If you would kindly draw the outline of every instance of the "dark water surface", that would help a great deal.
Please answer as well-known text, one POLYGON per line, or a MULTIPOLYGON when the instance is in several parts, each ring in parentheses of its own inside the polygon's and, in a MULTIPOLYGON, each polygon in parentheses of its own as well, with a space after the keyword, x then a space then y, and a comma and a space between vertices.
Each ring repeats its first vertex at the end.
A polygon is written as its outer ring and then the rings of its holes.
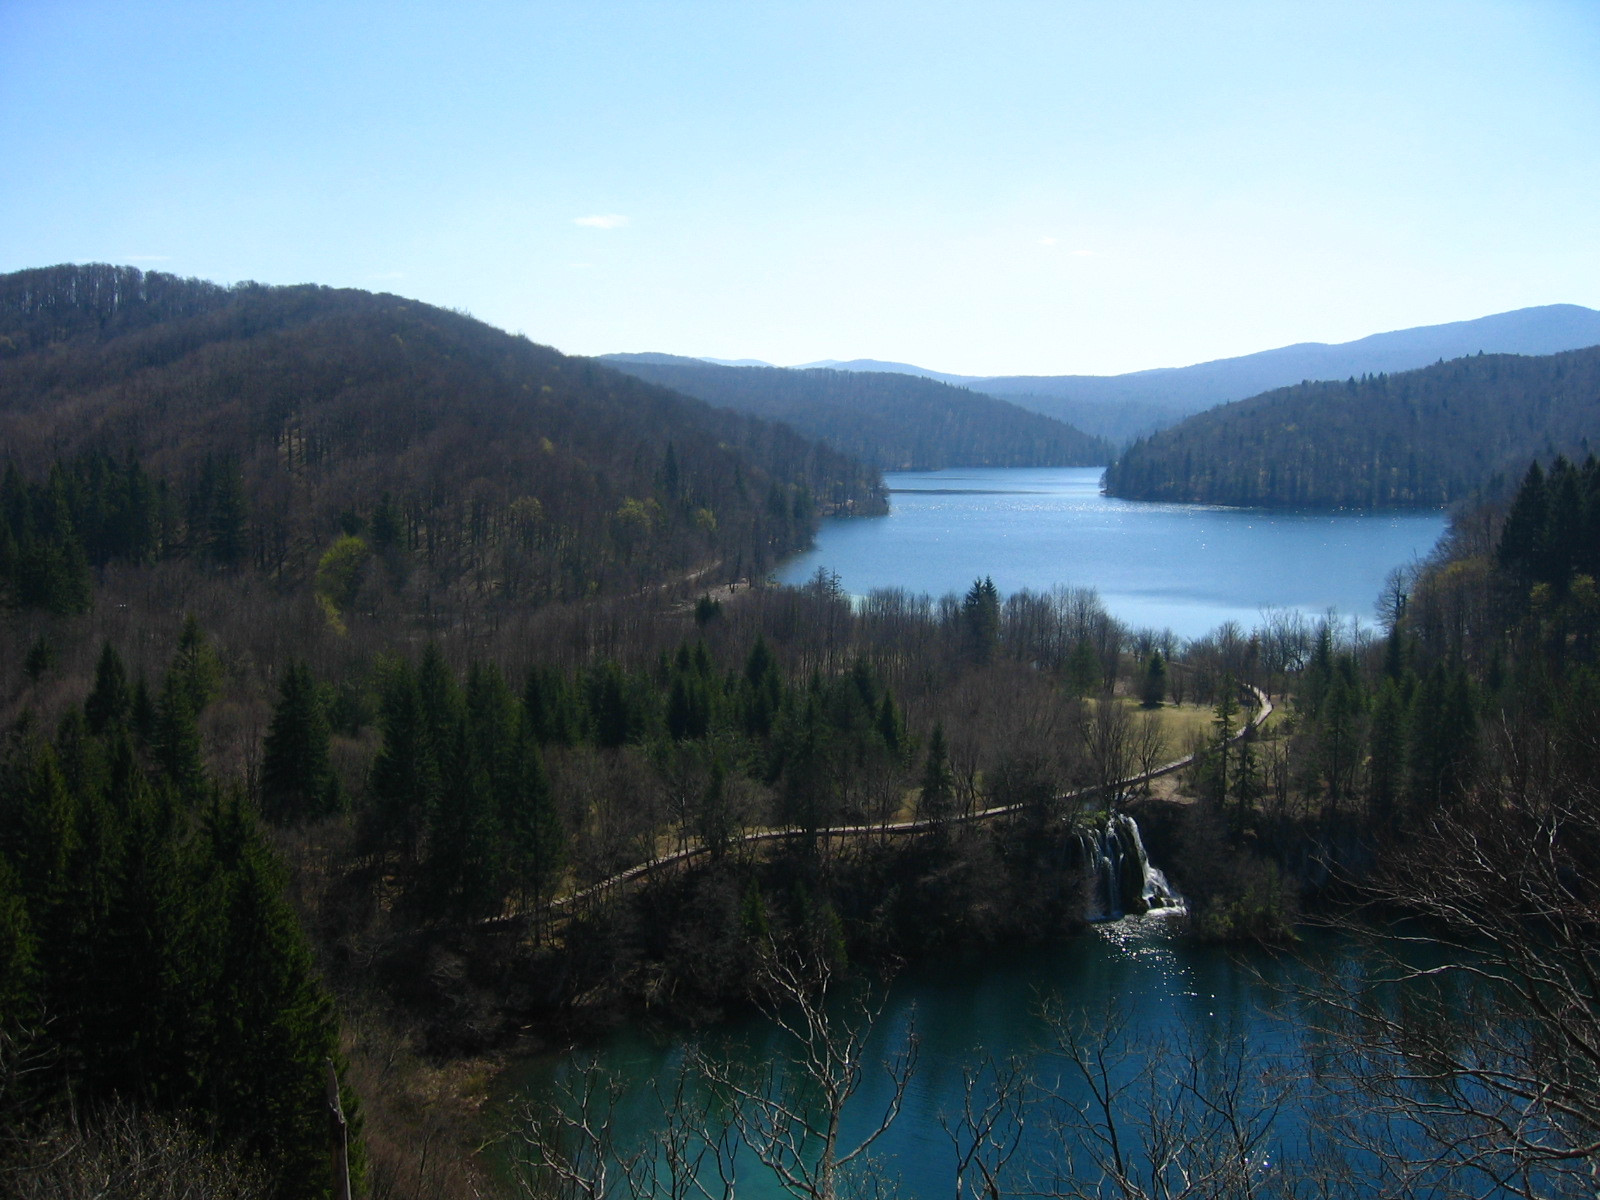
POLYGON ((1369 623, 1387 571, 1428 553, 1445 527, 1442 513, 1370 514, 1274 511, 1128 501, 1103 496, 1099 490, 1100 468, 1003 469, 972 468, 887 474, 892 510, 887 517, 824 520, 815 549, 788 560, 775 573, 780 582, 802 583, 821 567, 837 572, 846 591, 859 595, 884 586, 937 595, 965 591, 976 576, 991 575, 1001 592, 1048 590, 1058 584, 1095 587, 1112 615, 1135 627, 1170 628, 1184 638, 1200 636, 1229 619, 1251 629, 1264 608, 1292 608, 1316 617, 1331 608, 1369 623))
MULTIPOLYGON (((892 1092, 879 1064, 903 1049, 908 1031, 916 1031, 920 1056, 898 1121, 875 1148, 884 1175, 896 1181, 902 1197, 938 1197, 952 1194, 953 1156, 940 1118, 960 1112, 964 1070, 984 1058, 1028 1057, 1039 1082, 1058 1085, 1073 1101, 1089 1095, 1062 1059, 1040 1051, 1050 1035, 1040 1004, 1051 999, 1070 1019, 1098 1029, 1121 1023, 1132 1058, 1119 1072, 1125 1080, 1142 1060, 1139 1049, 1157 1039, 1170 1048, 1190 1044, 1215 1049, 1243 1039, 1253 1069, 1296 1060, 1309 1026, 1294 991, 1304 972, 1294 959, 1256 951, 1246 956, 1186 941, 1171 918, 1151 917, 1101 924, 1059 946, 922 965, 896 978, 873 1031, 863 1082, 846 1116, 845 1144, 873 1129, 892 1092)), ((689 1037, 627 1029, 612 1035, 597 1048, 600 1062, 630 1085, 617 1122, 624 1140, 650 1138, 660 1119, 646 1086, 653 1079, 667 1086, 686 1053, 689 1037)), ((702 1035, 703 1044, 714 1054, 751 1066, 785 1058, 790 1045, 767 1021, 753 1015, 702 1035)), ((573 1075, 572 1058, 549 1056, 525 1062, 504 1079, 507 1098, 549 1095, 554 1080, 573 1075)), ((1058 1147, 1037 1110, 1016 1164, 1045 1162, 1058 1147)), ((747 1156, 739 1171, 739 1195, 765 1197, 783 1194, 759 1164, 747 1156)), ((1300 1126, 1299 1115, 1290 1110, 1279 1117, 1276 1129, 1280 1144, 1294 1145, 1300 1126)), ((1013 1190, 1025 1190, 1019 1169, 1009 1181, 1013 1190)))

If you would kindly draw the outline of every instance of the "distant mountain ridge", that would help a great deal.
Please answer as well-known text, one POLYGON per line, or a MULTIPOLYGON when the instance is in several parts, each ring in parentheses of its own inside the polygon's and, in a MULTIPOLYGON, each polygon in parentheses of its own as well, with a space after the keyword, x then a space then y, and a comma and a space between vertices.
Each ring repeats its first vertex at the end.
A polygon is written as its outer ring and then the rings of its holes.
MULTIPOLYGON (((1338 380, 1364 375, 1405 371, 1478 353, 1545 355, 1600 345, 1600 312, 1574 304, 1551 304, 1461 321, 1380 333, 1339 344, 1309 342, 1176 368, 1158 368, 1110 376, 968 376, 941 372, 910 364, 869 359, 821 361, 790 369, 826 368, 863 373, 896 373, 927 378, 998 397, 1118 444, 1171 425, 1187 416, 1214 406, 1305 381, 1338 380)), ((643 358, 670 358, 674 356, 627 356, 643 358)))
POLYGON ((1004 400, 933 380, 900 373, 728 366, 663 354, 605 355, 599 362, 714 405, 778 421, 880 469, 933 469, 952 466, 1099 466, 1111 460, 1112 446, 1063 423, 1004 400))
POLYGON ((1483 352, 1487 354, 1543 355, 1600 345, 1600 313, 1578 305, 1558 304, 1523 309, 1471 320, 1381 333, 1341 344, 1305 343, 1179 368, 1161 368, 1114 376, 992 377, 973 382, 980 389, 1115 438, 1142 431, 1136 428, 1116 430, 1115 436, 1085 414, 1095 409, 1122 405, 1160 427, 1203 409, 1306 381, 1339 380, 1364 374, 1394 373, 1483 352))
POLYGON ((1582 458, 1600 435, 1600 348, 1596 347, 1543 356, 1473 355, 1405 372, 1299 384, 1207 410, 1135 443, 1105 473, 1107 492, 1130 499, 1271 507, 1364 508, 1440 507, 1521 477, 1531 459, 1561 453, 1582 458))

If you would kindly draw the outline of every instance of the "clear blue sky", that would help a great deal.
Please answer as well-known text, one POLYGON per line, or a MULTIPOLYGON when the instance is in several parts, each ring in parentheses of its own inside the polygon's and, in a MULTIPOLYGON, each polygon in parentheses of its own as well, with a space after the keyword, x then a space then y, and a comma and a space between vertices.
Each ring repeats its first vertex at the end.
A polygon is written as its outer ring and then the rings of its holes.
POLYGON ((1107 373, 1203 360, 1304 340, 1332 341, 1557 301, 1600 307, 1600 2, 1193 3, 682 2, 192 3, 0 0, 0 271, 66 261, 113 261, 219 280, 306 281, 390 291, 457 308, 572 353, 651 350, 785 362, 877 356, 963 373, 1107 373))

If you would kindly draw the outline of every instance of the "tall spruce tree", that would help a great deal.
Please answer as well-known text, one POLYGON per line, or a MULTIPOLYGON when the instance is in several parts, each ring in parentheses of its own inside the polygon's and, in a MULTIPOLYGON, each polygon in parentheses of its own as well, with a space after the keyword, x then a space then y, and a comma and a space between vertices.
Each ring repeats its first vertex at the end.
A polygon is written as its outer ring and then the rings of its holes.
POLYGON ((113 726, 127 720, 132 700, 124 663, 108 640, 104 645, 97 661, 94 687, 84 704, 84 710, 91 732, 97 735, 104 734, 113 726))
POLYGON ((262 815, 275 824, 291 824, 331 815, 343 805, 338 783, 330 762, 330 732, 319 691, 307 663, 291 662, 285 671, 279 697, 264 744, 261 774, 262 815))

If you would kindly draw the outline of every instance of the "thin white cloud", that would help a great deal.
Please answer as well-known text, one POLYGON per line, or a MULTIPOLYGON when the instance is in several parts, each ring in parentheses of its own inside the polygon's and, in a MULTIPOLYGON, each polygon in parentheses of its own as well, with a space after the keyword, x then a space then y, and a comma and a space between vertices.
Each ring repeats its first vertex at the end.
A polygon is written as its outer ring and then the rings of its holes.
POLYGON ((1080 257, 1096 257, 1096 252, 1085 249, 1078 249, 1071 252, 1073 256, 1080 257))
POLYGON ((1057 238, 1050 236, 1043 236, 1038 241, 1039 246, 1052 247, 1057 246, 1057 238))
POLYGON ((628 217, 618 214, 600 214, 574 218, 573 223, 582 227, 606 230, 616 229, 628 224, 628 217))

